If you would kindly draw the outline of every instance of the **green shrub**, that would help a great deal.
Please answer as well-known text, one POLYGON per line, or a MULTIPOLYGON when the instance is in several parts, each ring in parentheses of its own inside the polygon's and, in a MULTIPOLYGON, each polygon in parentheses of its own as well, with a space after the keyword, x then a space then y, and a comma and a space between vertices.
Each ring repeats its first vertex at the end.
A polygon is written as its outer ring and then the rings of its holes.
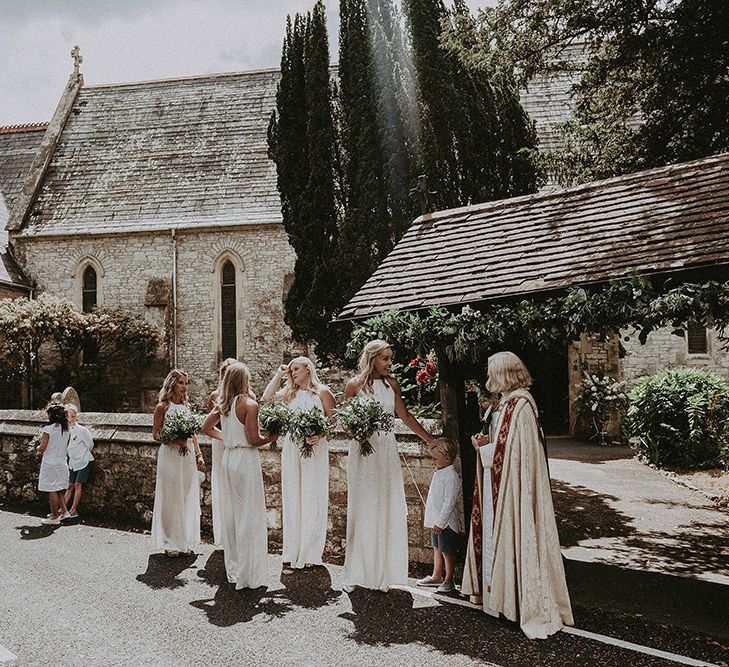
POLYGON ((623 424, 624 436, 632 446, 636 447, 644 459, 659 467, 676 467, 697 469, 721 466, 729 470, 729 384, 711 372, 689 368, 671 368, 641 379, 630 393, 627 414, 623 424))

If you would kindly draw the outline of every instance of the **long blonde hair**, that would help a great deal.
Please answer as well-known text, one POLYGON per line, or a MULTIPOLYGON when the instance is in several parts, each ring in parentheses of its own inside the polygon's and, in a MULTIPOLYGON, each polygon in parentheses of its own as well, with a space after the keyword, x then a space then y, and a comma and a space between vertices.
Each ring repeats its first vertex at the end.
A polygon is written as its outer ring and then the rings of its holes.
POLYGON ((374 361, 384 350, 392 348, 387 341, 380 339, 376 339, 367 343, 363 349, 359 361, 359 368, 360 376, 364 382, 362 389, 365 393, 373 393, 372 385, 373 381, 372 377, 374 361))
POLYGON ((250 373, 246 365, 241 362, 236 361, 228 366, 223 376, 221 390, 215 403, 215 407, 221 415, 227 416, 230 412, 233 401, 240 393, 248 395, 250 379, 250 373))
POLYGON ((532 378, 526 366, 518 356, 509 351, 497 352, 488 358, 487 365, 488 377, 486 387, 489 391, 496 393, 502 393, 520 388, 528 389, 532 384, 532 378))
POLYGON ((223 378, 228 367, 233 364, 239 361, 235 358, 227 358, 220 363, 219 368, 218 384, 216 390, 219 396, 222 390, 222 386, 223 378))
POLYGON ((317 394, 325 387, 319 379, 313 362, 308 357, 300 356, 293 359, 288 363, 287 380, 283 390, 282 401, 288 403, 293 399, 297 391, 297 387, 292 376, 292 365, 295 364, 305 366, 309 372, 309 380, 306 387, 301 387, 301 389, 317 394))
MULTIPOLYGON (((170 404, 175 385, 180 377, 189 377, 188 373, 178 369, 172 369, 165 378, 161 389, 158 395, 158 401, 166 405, 170 404)), ((182 401, 186 406, 188 403, 188 398, 186 393, 182 401)))

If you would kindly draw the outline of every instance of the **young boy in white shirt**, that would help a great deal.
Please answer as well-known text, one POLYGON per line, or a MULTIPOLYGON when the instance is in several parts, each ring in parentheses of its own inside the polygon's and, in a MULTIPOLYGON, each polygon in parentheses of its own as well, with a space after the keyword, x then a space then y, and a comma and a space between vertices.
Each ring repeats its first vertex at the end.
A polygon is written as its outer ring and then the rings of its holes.
POLYGON ((435 438, 430 445, 431 458, 436 469, 429 489, 426 503, 424 525, 431 530, 431 541, 433 548, 433 574, 417 581, 419 586, 437 587, 437 593, 449 593, 454 592, 453 575, 456 556, 463 532, 462 492, 461 477, 454 468, 453 463, 458 454, 458 446, 453 442, 445 438, 435 438))

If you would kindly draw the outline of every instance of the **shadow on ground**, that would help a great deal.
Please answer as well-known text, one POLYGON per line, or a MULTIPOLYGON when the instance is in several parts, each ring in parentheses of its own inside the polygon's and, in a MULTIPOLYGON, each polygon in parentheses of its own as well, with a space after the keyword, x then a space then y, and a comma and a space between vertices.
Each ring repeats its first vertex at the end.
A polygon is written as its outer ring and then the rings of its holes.
POLYGON ((352 611, 339 616, 351 622, 353 627, 347 638, 358 643, 374 646, 421 644, 448 655, 465 655, 477 660, 519 667, 580 665, 609 666, 629 664, 633 667, 664 665, 668 663, 604 644, 588 643, 581 639, 564 633, 558 633, 546 641, 528 641, 515 623, 489 617, 478 611, 450 605, 440 606, 415 607, 409 593, 399 590, 382 593, 357 588, 350 596, 352 611))
POLYGON ((191 601, 190 605, 205 612, 209 622, 214 625, 226 627, 239 623, 245 623, 262 614, 270 618, 281 617, 296 608, 316 609, 327 605, 337 600, 341 595, 341 591, 333 590, 331 586, 331 577, 326 567, 319 566, 305 570, 294 570, 291 574, 281 574, 282 589, 269 591, 265 588, 236 590, 227 580, 222 550, 216 550, 198 572, 198 576, 211 587, 218 587, 213 598, 191 601))
POLYGON ((185 555, 181 555, 177 557, 168 557, 163 554, 153 554, 149 556, 147 569, 144 573, 137 576, 136 579, 153 589, 157 590, 162 589, 174 589, 182 587, 186 585, 186 581, 179 576, 180 574, 193 565, 197 557, 197 554, 185 555))
POLYGON ((16 526, 16 530, 20 531, 19 534, 21 540, 31 540, 42 539, 51 536, 55 531, 57 529, 63 527, 60 525, 51 525, 41 524, 39 525, 32 525, 16 526))
MULTIPOLYGON (((642 565, 647 569, 655 566, 664 572, 687 576, 711 573, 729 575, 729 521, 722 521, 723 512, 716 522, 696 522, 677 526, 674 531, 653 531, 641 532, 633 525, 633 518, 614 508, 613 503, 620 501, 617 497, 607 494, 600 494, 581 486, 569 484, 559 480, 552 480, 553 497, 561 544, 565 548, 580 545, 589 549, 591 545, 581 545, 582 541, 610 538, 615 540, 608 545, 611 560, 627 562, 632 567, 642 565)), ((605 549, 604 544, 594 548, 605 549)))

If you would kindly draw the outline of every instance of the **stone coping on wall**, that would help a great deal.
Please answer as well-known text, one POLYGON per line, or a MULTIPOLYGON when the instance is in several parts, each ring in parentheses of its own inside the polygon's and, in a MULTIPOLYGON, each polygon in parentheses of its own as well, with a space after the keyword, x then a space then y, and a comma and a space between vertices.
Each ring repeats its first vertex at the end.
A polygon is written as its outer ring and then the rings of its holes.
MULTIPOLYGON (((150 445, 158 444, 151 439, 152 415, 147 413, 106 413, 86 412, 79 415, 79 423, 89 428, 95 441, 109 441, 150 445)), ((39 410, 7 410, 0 410, 0 434, 33 437, 47 421, 46 412, 39 410)), ((424 443, 407 428, 400 419, 396 419, 394 428, 398 443, 398 448, 403 454, 423 455, 427 453, 424 443)), ((329 441, 331 451, 347 451, 352 441, 339 427, 329 441)), ((440 433, 440 425, 435 419, 419 420, 427 431, 436 434, 440 433)), ((209 446, 212 442, 208 436, 200 435, 200 444, 209 446)))

